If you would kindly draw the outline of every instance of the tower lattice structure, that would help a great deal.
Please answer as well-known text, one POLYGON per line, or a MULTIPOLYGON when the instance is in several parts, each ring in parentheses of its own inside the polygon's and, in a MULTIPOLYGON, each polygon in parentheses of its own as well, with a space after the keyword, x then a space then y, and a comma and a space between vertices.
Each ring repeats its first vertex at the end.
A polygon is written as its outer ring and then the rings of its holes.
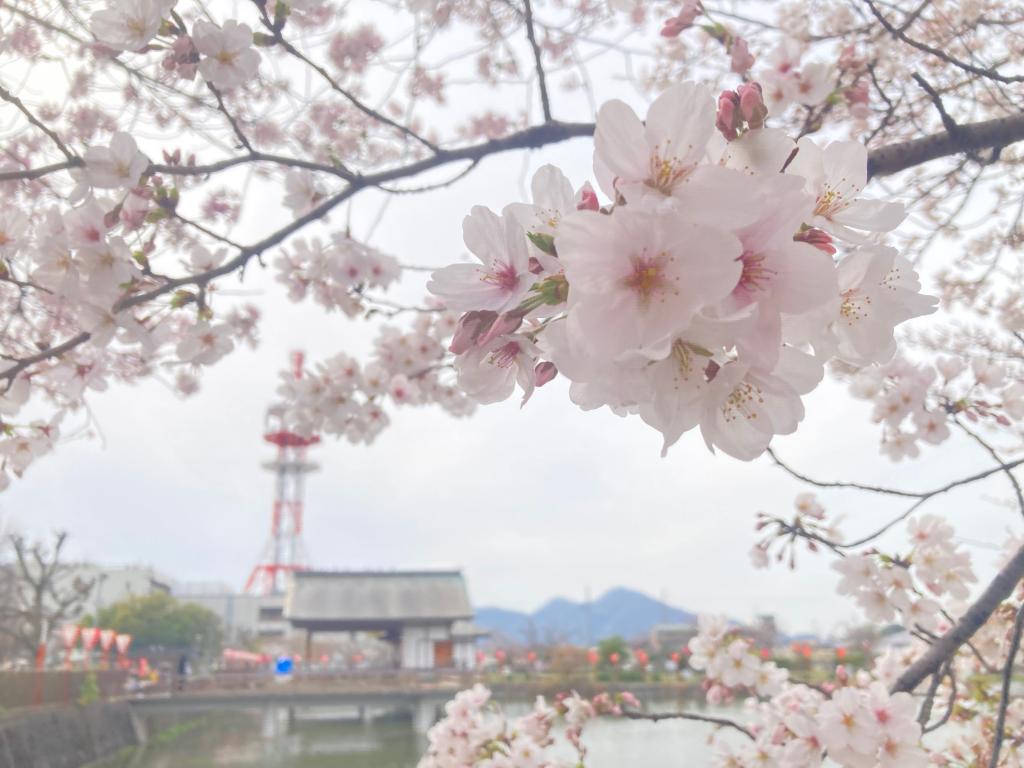
MULTIPOLYGON (((286 575, 309 567, 302 539, 305 476, 320 467, 307 459, 307 449, 320 441, 319 436, 303 436, 289 429, 280 408, 270 408, 267 414, 265 440, 277 447, 276 460, 262 464, 275 475, 275 494, 272 511, 270 536, 257 563, 245 584, 245 593, 279 594, 284 592, 286 575)), ((303 352, 294 352, 293 357, 295 380, 302 378, 303 352)))

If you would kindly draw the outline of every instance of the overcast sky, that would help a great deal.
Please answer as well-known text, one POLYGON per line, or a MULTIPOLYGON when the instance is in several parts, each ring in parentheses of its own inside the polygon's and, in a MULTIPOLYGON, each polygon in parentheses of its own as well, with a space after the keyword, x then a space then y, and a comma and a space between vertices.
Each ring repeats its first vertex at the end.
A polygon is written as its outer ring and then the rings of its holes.
MULTIPOLYGON (((687 435, 662 460, 660 435, 635 418, 621 419, 607 412, 582 413, 569 402, 563 381, 555 380, 520 411, 517 399, 480 409, 472 419, 457 420, 429 408, 391 410, 393 424, 370 448, 329 440, 311 452, 323 469, 308 482, 305 544, 317 568, 399 568, 446 565, 464 567, 474 604, 533 610, 555 595, 578 599, 624 584, 694 611, 721 611, 744 620, 760 612, 775 613, 786 630, 828 630, 857 616, 855 608, 834 594, 835 580, 824 556, 802 555, 799 570, 752 571, 747 560, 757 510, 789 514, 799 486, 764 459, 748 464, 709 454, 698 434, 687 435)), ((263 415, 290 350, 301 347, 314 360, 340 350, 364 352, 376 326, 288 302, 269 272, 251 269, 243 286, 264 311, 260 349, 240 349, 207 371, 199 397, 181 401, 158 382, 112 389, 89 400, 103 435, 63 444, 0 497, 0 512, 34 535, 58 528, 70 531, 72 555, 110 564, 148 564, 178 581, 218 581, 241 587, 269 535, 273 479, 260 465, 274 454, 261 438, 263 415)), ((395 198, 374 234, 373 243, 407 263, 440 266, 462 256, 461 219, 474 203, 498 208, 522 197, 522 180, 545 161, 560 165, 576 185, 588 178, 592 142, 580 139, 537 152, 490 158, 457 186, 428 196, 395 198)), ((825 385, 806 401, 808 416, 798 434, 775 442, 780 455, 805 472, 825 478, 869 480, 917 490, 986 465, 975 446, 927 451, 914 463, 893 464, 877 456, 878 429, 869 422, 870 404, 852 400, 839 385, 825 385)), ((1016 520, 996 502, 1007 492, 996 477, 984 487, 943 497, 935 502, 970 540, 999 544, 1016 520)), ((837 492, 822 497, 829 510, 846 514, 844 530, 851 535, 870 530, 901 509, 887 500, 837 492)), ((379 210, 380 197, 358 197, 352 212, 354 235, 362 237, 379 210)), ((997 553, 973 546, 978 575, 990 574, 997 553)), ((425 276, 414 274, 399 294, 421 296, 425 276)), ((281 216, 278 200, 268 198, 251 216, 281 216)), ((338 212, 331 223, 341 227, 346 216, 338 212)), ((902 526, 891 541, 904 542, 902 526)))

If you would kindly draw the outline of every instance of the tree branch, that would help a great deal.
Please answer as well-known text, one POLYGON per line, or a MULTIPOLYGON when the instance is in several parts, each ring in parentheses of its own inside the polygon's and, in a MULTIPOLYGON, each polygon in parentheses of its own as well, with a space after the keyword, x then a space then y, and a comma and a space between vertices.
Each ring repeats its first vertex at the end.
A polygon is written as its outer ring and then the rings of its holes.
POLYGON ((992 751, 989 763, 989 768, 997 768, 1003 740, 1005 735, 1005 724, 1008 706, 1010 702, 1010 690, 1012 682, 1014 662, 1020 646, 1022 631, 1024 627, 1024 606, 1018 609, 1012 632, 1010 645, 1006 662, 1003 672, 1001 696, 995 729, 992 751))
POLYGON ((947 63, 962 70, 981 77, 1007 84, 1024 82, 1024 75, 1003 75, 993 68, 979 67, 963 61, 941 50, 911 38, 904 31, 907 25, 897 28, 880 12, 872 0, 865 0, 871 12, 887 32, 898 39, 916 49, 938 58, 947 63))
POLYGON ((55 132, 49 128, 31 112, 25 104, 17 97, 0 85, 0 98, 14 105, 26 118, 29 122, 43 132, 54 144, 67 159, 70 162, 78 160, 77 156, 73 153, 55 132))
POLYGON ((545 123, 552 122, 552 117, 549 96, 547 88, 546 77, 542 62, 542 51, 536 40, 531 0, 524 0, 526 34, 532 49, 538 81, 540 96, 545 123))
POLYGON ((985 149, 1002 147, 1024 140, 1024 114, 1009 117, 959 125, 954 136, 945 131, 918 139, 875 149, 869 153, 868 168, 869 178, 894 174, 938 158, 985 149))
POLYGON ((1024 546, 1013 556, 952 629, 940 638, 913 664, 897 679, 892 688, 893 692, 911 692, 925 679, 936 671, 984 624, 1003 601, 1012 594, 1014 589, 1024 576, 1024 546))
POLYGON ((645 720, 655 722, 666 720, 679 719, 697 721, 735 729, 751 739, 755 739, 753 733, 739 723, 729 719, 686 712, 676 713, 648 713, 632 711, 624 711, 621 716, 633 720, 645 720))

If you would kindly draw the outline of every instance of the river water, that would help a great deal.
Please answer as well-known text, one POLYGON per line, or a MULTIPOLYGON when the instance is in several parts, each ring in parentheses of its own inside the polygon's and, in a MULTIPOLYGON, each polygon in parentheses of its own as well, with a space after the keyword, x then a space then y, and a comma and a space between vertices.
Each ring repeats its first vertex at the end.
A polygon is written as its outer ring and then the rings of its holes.
MULTIPOLYGON (((298 720, 291 729, 256 713, 218 713, 205 717, 202 725, 176 738, 104 764, 102 768, 208 768, 224 766, 234 768, 413 768, 424 750, 425 738, 415 734, 408 721, 379 721, 366 725, 352 722, 298 720)), ((668 768, 678 766, 697 768, 710 765, 711 748, 706 744, 710 728, 702 723, 683 721, 652 722, 603 719, 588 724, 584 740, 589 749, 587 764, 589 768, 623 768, 628 765, 649 768, 668 768)), ((508 707, 514 715, 526 708, 508 707)))

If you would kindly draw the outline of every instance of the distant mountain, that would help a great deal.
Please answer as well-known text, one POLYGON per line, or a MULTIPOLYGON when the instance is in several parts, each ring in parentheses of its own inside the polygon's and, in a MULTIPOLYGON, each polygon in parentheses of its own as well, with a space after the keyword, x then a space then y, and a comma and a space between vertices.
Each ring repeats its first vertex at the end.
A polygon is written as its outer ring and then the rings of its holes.
POLYGON ((664 623, 692 623, 696 621, 695 614, 666 604, 640 592, 621 587, 610 590, 589 605, 562 598, 553 599, 531 614, 492 607, 477 608, 474 623, 489 630, 496 641, 522 644, 559 642, 586 645, 614 635, 619 635, 629 640, 647 636, 654 625, 664 623))

